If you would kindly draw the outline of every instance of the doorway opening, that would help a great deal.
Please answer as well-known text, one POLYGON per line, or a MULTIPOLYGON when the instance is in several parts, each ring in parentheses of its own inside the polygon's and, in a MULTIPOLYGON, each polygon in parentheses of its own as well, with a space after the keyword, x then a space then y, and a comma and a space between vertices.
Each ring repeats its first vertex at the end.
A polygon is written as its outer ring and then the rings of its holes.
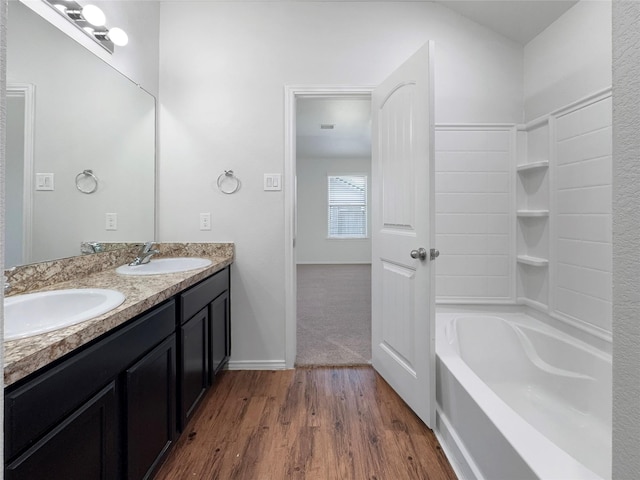
POLYGON ((296 333, 297 341, 296 366, 340 366, 369 364, 371 359, 371 237, 369 233, 370 218, 371 144, 371 99, 367 96, 322 96, 298 97, 296 104, 296 175, 298 188, 296 197, 297 229, 295 253, 296 257, 297 320, 296 333))
MULTIPOLYGON (((285 87, 285 178, 296 179, 296 103, 306 95, 365 95, 370 98, 371 110, 372 179, 371 322, 371 365, 427 425, 435 425, 435 310, 434 298, 435 272, 427 256, 435 238, 433 119, 433 42, 427 42, 374 88, 338 89, 285 87)), ((286 181, 285 187, 285 364, 289 369, 295 366, 296 350, 296 238, 299 232, 296 220, 296 181, 286 181)))
POLYGON ((285 202, 287 210, 286 295, 287 305, 286 366, 291 369, 296 365, 367 365, 371 358, 371 249, 370 226, 371 136, 370 111, 372 87, 286 87, 286 148, 285 177, 297 179, 294 185, 285 185, 285 202))
POLYGON ((35 105, 35 87, 30 84, 8 84, 7 89, 7 129, 5 187, 6 204, 12 207, 6 211, 5 226, 5 266, 13 266, 31 263, 32 228, 33 176, 35 105))

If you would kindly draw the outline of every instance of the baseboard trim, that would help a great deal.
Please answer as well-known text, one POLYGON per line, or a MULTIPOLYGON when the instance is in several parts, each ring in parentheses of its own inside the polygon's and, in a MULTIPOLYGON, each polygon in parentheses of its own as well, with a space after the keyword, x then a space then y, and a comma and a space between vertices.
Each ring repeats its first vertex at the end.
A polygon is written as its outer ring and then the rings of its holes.
POLYGON ((372 261, 341 261, 343 262, 337 261, 298 261, 295 265, 370 265, 372 261))
POLYGON ((514 299, 501 297, 491 298, 475 298, 471 297, 467 298, 461 297, 457 298, 451 297, 437 297, 435 302, 436 306, 441 305, 517 305, 517 303, 514 299))
POLYGON ((284 360, 238 360, 234 361, 229 361, 227 367, 228 370, 282 370, 286 369, 286 365, 284 360))

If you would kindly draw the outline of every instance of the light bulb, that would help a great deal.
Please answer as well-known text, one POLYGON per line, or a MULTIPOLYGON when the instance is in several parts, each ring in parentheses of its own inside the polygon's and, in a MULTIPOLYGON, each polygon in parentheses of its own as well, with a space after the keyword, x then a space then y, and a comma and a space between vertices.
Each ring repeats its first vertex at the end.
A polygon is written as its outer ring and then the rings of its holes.
POLYGON ((103 13, 101 9, 96 6, 92 5, 87 5, 82 8, 82 15, 87 22, 95 26, 102 26, 105 24, 106 20, 105 14, 103 13))
POLYGON ((118 27, 114 27, 109 30, 108 37, 115 45, 119 46, 123 46, 127 45, 128 41, 128 36, 126 32, 118 27))

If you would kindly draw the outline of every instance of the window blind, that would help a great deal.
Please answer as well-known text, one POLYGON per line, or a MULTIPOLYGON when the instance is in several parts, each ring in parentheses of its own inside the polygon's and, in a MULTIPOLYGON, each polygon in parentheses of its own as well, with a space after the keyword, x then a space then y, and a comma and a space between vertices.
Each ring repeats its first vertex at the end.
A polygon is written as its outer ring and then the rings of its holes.
POLYGON ((367 177, 363 175, 351 175, 347 176, 328 176, 328 238, 365 238, 367 234, 367 177))

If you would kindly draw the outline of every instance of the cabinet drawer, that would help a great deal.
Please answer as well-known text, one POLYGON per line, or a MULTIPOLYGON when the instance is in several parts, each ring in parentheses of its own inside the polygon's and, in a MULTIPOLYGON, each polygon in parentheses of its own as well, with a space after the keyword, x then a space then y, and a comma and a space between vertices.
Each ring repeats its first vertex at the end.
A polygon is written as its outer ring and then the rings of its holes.
POLYGON ((196 285, 180 295, 181 301, 181 320, 183 323, 192 317, 210 303, 223 292, 229 289, 229 269, 225 268, 211 277, 196 285))
POLYGON ((26 383, 5 393, 5 455, 8 460, 12 458, 63 418, 77 408, 92 395, 149 350, 175 331, 175 302, 171 300, 147 313, 123 328, 63 361, 51 369, 36 376, 26 383))

